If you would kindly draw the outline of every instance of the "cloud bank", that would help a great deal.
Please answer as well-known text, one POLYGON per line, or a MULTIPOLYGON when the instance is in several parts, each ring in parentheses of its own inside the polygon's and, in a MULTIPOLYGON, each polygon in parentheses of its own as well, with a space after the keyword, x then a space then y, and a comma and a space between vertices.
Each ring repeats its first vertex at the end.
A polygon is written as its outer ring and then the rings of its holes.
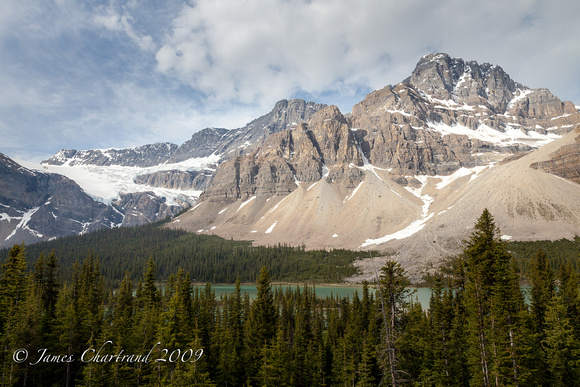
POLYGON ((355 3, 345 0, 246 0, 242 1, 206 0, 184 3, 176 0, 160 3, 153 1, 110 1, 83 3, 70 0, 34 1, 4 0, 0 14, 0 124, 0 151, 14 157, 42 158, 61 148, 123 147, 158 141, 184 142, 196 131, 208 126, 239 127, 271 109, 278 99, 297 97, 337 105, 346 113, 371 90, 401 81, 409 75, 420 57, 431 52, 446 52, 452 56, 500 65, 517 81, 531 87, 547 87, 560 98, 580 104, 580 24, 576 20, 580 10, 580 3, 574 0, 523 0, 507 1, 411 0, 407 1, 363 0, 355 3))

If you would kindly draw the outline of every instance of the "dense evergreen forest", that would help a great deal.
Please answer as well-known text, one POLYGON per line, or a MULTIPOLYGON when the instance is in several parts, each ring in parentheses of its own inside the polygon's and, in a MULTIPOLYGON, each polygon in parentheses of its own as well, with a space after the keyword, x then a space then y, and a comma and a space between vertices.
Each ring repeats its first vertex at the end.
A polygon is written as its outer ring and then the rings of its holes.
POLYGON ((387 261, 374 284, 364 284, 362 294, 349 298, 317 298, 313 288, 273 289, 268 268, 264 265, 256 276, 257 297, 252 300, 240 291, 238 280, 235 293, 217 299, 209 283, 203 291, 193 290, 190 273, 180 268, 171 274, 162 292, 158 282, 159 265, 150 257, 136 282, 126 273, 116 291, 106 291, 103 264, 90 253, 82 263, 75 264, 70 280, 59 280, 57 254, 41 257, 28 269, 27 252, 23 245, 15 245, 8 253, 0 272, 0 375, 2 385, 55 386, 465 386, 580 386, 580 300, 579 275, 570 261, 554 271, 544 250, 535 251, 529 261, 530 303, 526 304, 520 287, 518 265, 499 235, 491 214, 486 210, 479 218, 462 254, 435 281, 428 311, 413 301, 406 272, 395 261, 387 261), (377 287, 373 295, 368 286, 377 287))
MULTIPOLYGON (((305 281, 335 283, 356 273, 356 269, 350 264, 356 260, 370 255, 377 256, 376 252, 364 253, 339 249, 327 250, 306 250, 302 247, 293 247, 282 245, 270 247, 252 246, 251 242, 229 240, 213 235, 203 235, 164 228, 158 223, 140 226, 109 229, 32 244, 26 247, 27 254, 32 257, 54 253, 60 259, 59 274, 64 279, 71 279, 73 264, 91 254, 99 258, 101 270, 104 276, 107 288, 117 288, 127 271, 136 282, 149 257, 153 256, 157 263, 157 280, 164 282, 180 268, 189 273, 194 282, 234 283, 238 277, 243 282, 255 282, 261 266, 268 267, 272 280, 277 281, 301 282, 305 281)), ((8 250, 0 251, 0 261, 8 254, 8 250)))
POLYGON ((521 273, 527 278, 530 271, 530 258, 540 249, 544 251, 549 257, 550 264, 553 270, 558 270, 559 267, 570 264, 576 270, 580 270, 578 257, 580 256, 580 236, 576 236, 574 240, 562 239, 554 241, 525 241, 527 242, 517 241, 509 242, 508 249, 517 261, 521 273))

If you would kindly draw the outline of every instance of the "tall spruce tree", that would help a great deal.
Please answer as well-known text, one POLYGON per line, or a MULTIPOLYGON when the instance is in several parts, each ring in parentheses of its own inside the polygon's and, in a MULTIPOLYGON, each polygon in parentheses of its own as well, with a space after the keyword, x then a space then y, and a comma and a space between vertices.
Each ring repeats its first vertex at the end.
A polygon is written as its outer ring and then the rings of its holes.
POLYGON ((555 279, 546 253, 540 248, 531 260, 530 277, 531 282, 530 301, 531 312, 535 323, 535 330, 537 334, 541 336, 544 328, 545 313, 551 300, 555 293, 555 279))
POLYGON ((260 271, 256 284, 257 294, 251 305, 249 317, 246 324, 246 350, 248 358, 247 370, 249 378, 257 378, 260 368, 263 364, 263 356, 266 352, 262 349, 271 345, 276 334, 277 314, 277 309, 275 305, 270 282, 270 277, 267 269, 264 265, 260 271))
POLYGON ((9 322, 11 316, 14 316, 16 310, 23 301, 26 293, 26 270, 27 266, 26 261, 25 248, 24 243, 21 245, 14 245, 9 252, 7 257, 1 267, 0 282, 0 340, 2 361, 1 378, 1 383, 12 383, 14 364, 9 352, 9 344, 12 333, 12 328, 9 322))
POLYGON ((378 288, 380 307, 383 319, 383 340, 381 354, 383 362, 384 378, 391 386, 399 386, 402 382, 404 372, 400 367, 400 361, 399 357, 400 345, 399 341, 401 334, 401 320, 405 311, 408 307, 410 290, 408 289, 410 282, 404 270, 398 262, 388 260, 382 269, 378 288))
POLYGON ((485 209, 477 222, 464 250, 466 280, 465 289, 466 306, 468 317, 467 321, 470 332, 470 361, 473 380, 476 384, 486 386, 505 384, 519 385, 518 362, 518 353, 520 346, 517 340, 519 327, 517 317, 523 306, 523 299, 506 245, 500 238, 499 230, 496 226, 492 215, 485 209))
POLYGON ((546 362, 549 373, 549 382, 551 386, 558 387, 572 387, 580 385, 580 346, 574 335, 572 325, 570 320, 566 315, 566 309, 559 295, 555 295, 551 300, 546 311, 545 320, 545 333, 542 343, 546 358, 546 362))

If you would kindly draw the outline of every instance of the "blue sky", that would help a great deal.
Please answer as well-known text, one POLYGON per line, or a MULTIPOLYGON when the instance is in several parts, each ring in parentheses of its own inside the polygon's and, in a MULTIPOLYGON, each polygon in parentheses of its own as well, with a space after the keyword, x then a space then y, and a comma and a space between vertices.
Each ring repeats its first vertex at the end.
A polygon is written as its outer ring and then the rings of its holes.
POLYGON ((580 3, 576 0, 512 0, 508 1, 422 0, 303 0, 259 0, 139 1, 1 0, 0 5, 0 152, 17 159, 40 161, 62 148, 84 149, 133 146, 166 141, 181 144, 197 131, 210 126, 236 128, 269 111, 279 99, 297 98, 338 105, 345 114, 370 91, 402 80, 408 76, 421 56, 434 52, 445 52, 455 57, 501 65, 513 79, 530 87, 546 87, 562 99, 580 103, 580 3))

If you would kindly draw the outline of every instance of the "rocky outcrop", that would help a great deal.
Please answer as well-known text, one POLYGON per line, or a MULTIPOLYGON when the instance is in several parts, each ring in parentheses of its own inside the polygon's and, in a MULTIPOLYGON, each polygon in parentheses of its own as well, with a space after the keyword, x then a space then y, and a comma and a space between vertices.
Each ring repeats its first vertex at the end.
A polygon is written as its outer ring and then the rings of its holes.
POLYGON ((123 221, 123 216, 113 208, 92 199, 73 181, 61 175, 45 173, 31 170, 23 167, 4 155, 0 154, 0 247, 8 246, 15 243, 20 243, 24 240, 28 243, 74 234, 78 234, 95 230, 105 227, 113 227, 118 225, 123 221))
POLYGON ((574 182, 580 184, 580 126, 577 126, 574 133, 576 135, 574 143, 566 144, 551 154, 549 160, 532 163, 530 166, 531 168, 541 170, 569 180, 574 182))
POLYGON ((459 126, 476 130, 481 120, 474 116, 470 119, 464 110, 461 115, 454 110, 438 108, 421 95, 418 91, 404 84, 400 84, 394 87, 389 86, 371 93, 365 100, 354 106, 350 121, 362 150, 371 164, 385 168, 392 168, 395 175, 448 175, 462 167, 471 167, 487 163, 497 154, 510 154, 532 149, 527 144, 503 145, 474 138, 466 134, 442 133, 434 128, 438 124, 448 127, 459 126))
POLYGON ((513 81, 504 71, 501 67, 485 63, 481 65, 474 61, 465 61, 459 58, 451 58, 448 54, 438 53, 425 56, 421 58, 408 81, 414 88, 436 99, 447 101, 451 100, 460 105, 464 104, 472 106, 483 105, 489 108, 496 114, 503 114, 508 104, 512 99, 516 90, 525 89, 522 85, 513 81))
POLYGON ((230 134, 230 130, 221 128, 207 128, 193 134, 191 139, 182 144, 168 159, 168 163, 176 163, 193 158, 207 157, 213 154, 222 145, 225 138, 230 134))
POLYGON ((221 164, 210 185, 201 198, 216 201, 231 201, 256 195, 285 195, 293 191, 300 182, 315 182, 330 175, 330 169, 335 170, 331 178, 337 181, 346 181, 349 186, 359 181, 363 174, 357 169, 348 168, 348 164, 363 165, 362 156, 358 149, 355 138, 345 118, 335 106, 329 106, 319 111, 306 123, 299 124, 295 129, 290 129, 271 135, 260 148, 249 154, 237 157, 221 164))
POLYGON ((563 102, 552 94, 548 89, 541 88, 527 91, 529 93, 523 93, 511 103, 507 112, 510 115, 525 118, 535 118, 540 119, 548 117, 558 117, 577 113, 577 110, 571 101, 563 102))
POLYGON ((134 178, 134 183, 156 187, 178 190, 189 190, 204 191, 211 181, 212 173, 209 171, 189 171, 170 170, 166 171, 162 171, 140 175, 134 178))
POLYGON ((308 120, 317 112, 327 105, 310 102, 299 99, 293 99, 291 100, 282 100, 276 103, 271 112, 249 123, 243 128, 236 130, 232 130, 227 139, 218 147, 216 152, 227 159, 249 153, 258 146, 261 146, 267 138, 271 135, 285 130, 294 128, 301 123, 308 120))
POLYGON ((141 192, 137 193, 121 194, 119 199, 112 202, 113 206, 117 208, 120 212, 124 213, 124 218, 121 226, 134 226, 162 220, 174 216, 184 208, 180 205, 170 205, 166 203, 166 199, 158 197, 152 192, 141 192))

